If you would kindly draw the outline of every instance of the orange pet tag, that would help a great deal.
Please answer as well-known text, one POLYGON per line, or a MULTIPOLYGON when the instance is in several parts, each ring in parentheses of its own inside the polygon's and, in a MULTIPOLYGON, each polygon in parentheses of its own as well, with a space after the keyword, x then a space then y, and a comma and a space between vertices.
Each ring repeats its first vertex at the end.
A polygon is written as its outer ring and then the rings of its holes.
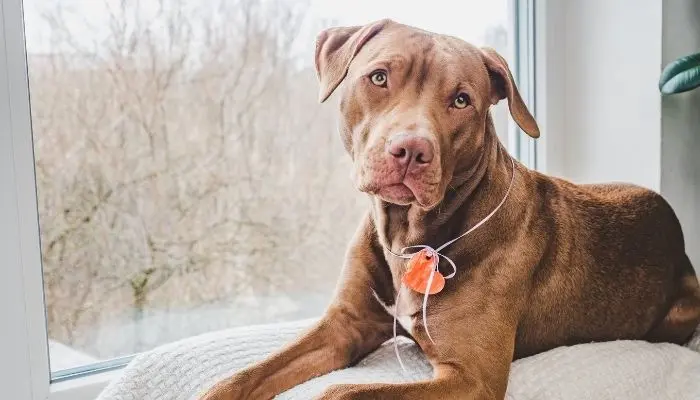
POLYGON ((410 258, 408 264, 408 269, 402 278, 403 284, 415 291, 425 295, 431 271, 435 270, 429 292, 432 295, 440 292, 444 287, 445 283, 445 279, 441 273, 437 269, 438 257, 436 253, 430 249, 423 249, 410 258))

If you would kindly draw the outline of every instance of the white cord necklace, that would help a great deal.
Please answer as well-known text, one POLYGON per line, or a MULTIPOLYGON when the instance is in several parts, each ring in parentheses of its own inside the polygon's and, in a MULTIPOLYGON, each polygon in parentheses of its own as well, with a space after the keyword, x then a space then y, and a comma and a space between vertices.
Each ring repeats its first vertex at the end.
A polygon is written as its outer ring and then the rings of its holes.
MULTIPOLYGON (((429 246, 425 245, 408 246, 401 249, 399 254, 393 252, 388 248, 385 249, 391 254, 399 258, 410 259, 409 264, 422 261, 427 262, 430 268, 430 272, 424 292, 424 296, 422 304, 422 316, 424 328, 428 337, 433 344, 435 343, 428 330, 426 314, 428 298, 431 293, 433 281, 438 268, 440 258, 445 259, 451 266, 453 270, 451 274, 441 277, 444 285, 444 280, 452 278, 456 275, 457 268, 454 262, 449 258, 439 252, 453 243, 471 233, 490 219, 501 207, 505 202, 510 192, 514 182, 515 176, 515 166, 513 158, 510 156, 512 165, 512 175, 510 183, 504 196, 500 203, 484 218, 468 230, 459 236, 447 242, 435 249, 429 246), (419 248, 422 250, 409 254, 405 254, 406 249, 419 248), (417 258, 422 256, 422 260, 417 258)), ((397 324, 398 308, 400 293, 404 285, 403 281, 398 289, 394 305, 393 333, 395 354, 403 370, 406 370, 399 354, 397 339, 397 324)))

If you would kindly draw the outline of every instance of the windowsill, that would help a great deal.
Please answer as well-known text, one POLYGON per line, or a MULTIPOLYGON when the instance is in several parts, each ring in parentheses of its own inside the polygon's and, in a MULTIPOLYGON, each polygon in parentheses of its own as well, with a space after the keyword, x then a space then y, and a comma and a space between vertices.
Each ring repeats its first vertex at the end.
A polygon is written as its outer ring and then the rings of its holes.
POLYGON ((48 400, 94 400, 104 389, 110 382, 120 377, 123 372, 123 368, 113 370, 54 383, 50 384, 50 392, 48 400))

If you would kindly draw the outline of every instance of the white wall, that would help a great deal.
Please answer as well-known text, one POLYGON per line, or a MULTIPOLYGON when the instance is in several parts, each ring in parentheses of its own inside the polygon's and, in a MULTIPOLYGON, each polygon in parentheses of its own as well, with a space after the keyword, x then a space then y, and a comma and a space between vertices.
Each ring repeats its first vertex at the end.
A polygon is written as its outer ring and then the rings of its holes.
POLYGON ((543 171, 578 182, 624 181, 639 184, 660 192, 671 203, 683 226, 687 250, 696 270, 700 272, 700 90, 661 99, 657 84, 662 67, 678 56, 700 51, 700 0, 544 0, 537 3, 538 55, 537 75, 538 95, 538 120, 542 126, 542 137, 537 151, 544 156, 543 171))
MULTIPOLYGON (((661 173, 661 192, 672 204, 682 224, 686 240, 687 251, 697 271, 700 271, 700 89, 691 92, 665 97, 661 100, 662 108, 661 173)), ((700 0, 665 0, 663 14, 663 41, 662 60, 664 65, 678 57, 693 53, 700 52, 700 0)))
POLYGON ((543 129, 543 137, 549 136, 551 140, 546 141, 546 171, 578 182, 629 181, 657 190, 660 186, 660 142, 661 108, 657 86, 661 56, 662 4, 659 0, 574 0, 564 1, 550 0, 543 3, 550 13, 545 18, 549 24, 547 56, 549 69, 545 79, 553 78, 547 95, 548 111, 557 115, 548 116, 549 125, 543 129))

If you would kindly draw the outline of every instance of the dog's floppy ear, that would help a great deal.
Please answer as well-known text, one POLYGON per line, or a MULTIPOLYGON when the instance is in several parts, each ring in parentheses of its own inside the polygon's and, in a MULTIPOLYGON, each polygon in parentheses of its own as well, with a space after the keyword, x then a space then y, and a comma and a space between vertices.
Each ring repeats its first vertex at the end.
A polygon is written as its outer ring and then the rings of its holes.
POLYGON ((489 74, 491 83, 490 96, 490 100, 492 104, 496 104, 502 99, 507 98, 509 108, 511 116, 521 129, 530 136, 536 139, 541 135, 536 121, 526 106, 520 95, 506 61, 493 48, 484 47, 482 50, 484 61, 489 74))
POLYGON ((315 66, 320 85, 319 101, 324 102, 334 91, 346 76, 350 63, 365 44, 388 24, 391 20, 385 19, 362 26, 337 27, 325 29, 319 33, 316 40, 315 59, 315 66))

